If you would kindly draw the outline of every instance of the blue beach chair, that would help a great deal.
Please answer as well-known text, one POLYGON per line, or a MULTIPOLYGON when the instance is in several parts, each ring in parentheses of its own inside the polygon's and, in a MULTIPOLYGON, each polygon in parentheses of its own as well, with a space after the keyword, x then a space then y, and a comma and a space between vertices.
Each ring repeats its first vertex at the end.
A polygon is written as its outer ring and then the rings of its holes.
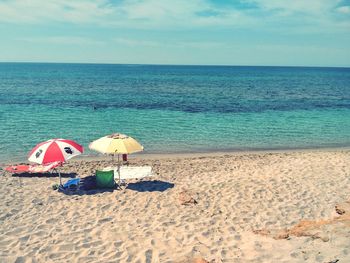
POLYGON ((80 178, 74 178, 69 180, 60 187, 61 188, 63 188, 60 190, 67 190, 74 191, 78 189, 80 181, 80 178))

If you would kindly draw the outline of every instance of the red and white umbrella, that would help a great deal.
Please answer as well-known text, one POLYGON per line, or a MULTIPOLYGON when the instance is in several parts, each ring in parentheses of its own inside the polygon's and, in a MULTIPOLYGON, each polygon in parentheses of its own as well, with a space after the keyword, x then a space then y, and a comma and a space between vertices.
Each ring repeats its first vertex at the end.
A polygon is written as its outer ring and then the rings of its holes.
POLYGON ((50 139, 50 140, 40 143, 33 148, 29 154, 28 160, 40 164, 45 164, 54 162, 59 161, 64 162, 69 159, 82 153, 83 153, 83 147, 77 143, 71 140, 61 139, 50 139))

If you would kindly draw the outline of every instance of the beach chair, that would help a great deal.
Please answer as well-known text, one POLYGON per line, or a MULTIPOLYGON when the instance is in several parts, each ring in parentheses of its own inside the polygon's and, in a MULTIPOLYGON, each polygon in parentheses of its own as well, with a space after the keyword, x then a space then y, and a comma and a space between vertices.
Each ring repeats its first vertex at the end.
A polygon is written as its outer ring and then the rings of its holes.
POLYGON ((113 170, 101 171, 97 170, 96 173, 96 184, 97 188, 114 188, 115 186, 114 176, 114 172, 113 170))
POLYGON ((51 174, 54 170, 55 172, 55 168, 62 165, 62 162, 60 161, 50 163, 41 165, 37 164, 33 165, 15 165, 9 166, 5 168, 5 171, 9 172, 13 174, 28 173, 45 173, 50 172, 51 174))

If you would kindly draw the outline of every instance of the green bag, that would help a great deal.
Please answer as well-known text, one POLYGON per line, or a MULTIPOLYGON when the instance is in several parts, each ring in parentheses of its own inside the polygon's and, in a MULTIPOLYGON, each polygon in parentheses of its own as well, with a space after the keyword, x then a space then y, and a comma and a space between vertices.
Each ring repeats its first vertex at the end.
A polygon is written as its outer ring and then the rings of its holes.
POLYGON ((114 188, 115 186, 114 176, 114 172, 113 170, 109 171, 101 171, 97 170, 96 173, 96 182, 97 188, 114 188))

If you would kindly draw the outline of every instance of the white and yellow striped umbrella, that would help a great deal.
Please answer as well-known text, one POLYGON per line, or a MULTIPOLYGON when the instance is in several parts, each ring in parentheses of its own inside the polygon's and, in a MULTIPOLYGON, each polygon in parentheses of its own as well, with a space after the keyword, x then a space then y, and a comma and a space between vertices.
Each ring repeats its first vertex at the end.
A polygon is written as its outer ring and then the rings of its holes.
POLYGON ((143 151, 143 146, 139 143, 133 138, 129 136, 122 134, 117 133, 106 136, 105 136, 90 143, 89 148, 98 152, 106 154, 129 154, 137 152, 143 151))

